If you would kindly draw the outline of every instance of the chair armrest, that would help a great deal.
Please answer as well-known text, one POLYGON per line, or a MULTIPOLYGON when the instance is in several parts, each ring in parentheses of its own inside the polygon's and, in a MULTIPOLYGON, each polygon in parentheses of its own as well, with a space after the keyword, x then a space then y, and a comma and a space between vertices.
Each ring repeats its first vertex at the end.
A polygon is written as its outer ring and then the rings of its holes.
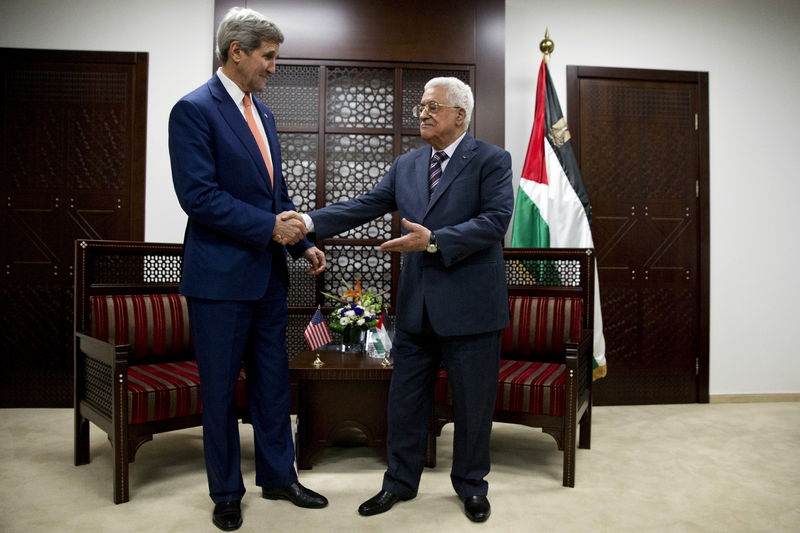
POLYGON ((117 345, 101 340, 84 333, 76 332, 76 346, 79 351, 88 357, 106 364, 112 367, 119 368, 128 366, 128 357, 130 349, 130 344, 117 345))
POLYGON ((569 342, 565 343, 566 358, 565 363, 568 368, 572 368, 577 370, 580 365, 582 360, 590 357, 592 353, 593 343, 593 329, 582 329, 580 340, 577 342, 569 342))

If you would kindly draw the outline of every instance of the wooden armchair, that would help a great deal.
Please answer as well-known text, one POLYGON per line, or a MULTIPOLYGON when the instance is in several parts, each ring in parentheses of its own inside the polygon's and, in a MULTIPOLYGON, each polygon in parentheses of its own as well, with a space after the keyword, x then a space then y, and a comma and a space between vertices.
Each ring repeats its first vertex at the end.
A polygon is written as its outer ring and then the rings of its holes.
MULTIPOLYGON (((511 323, 503 332, 501 363, 494 420, 541 428, 555 439, 559 449, 563 451, 563 486, 574 487, 576 438, 580 425, 580 437, 577 443, 580 448, 590 449, 591 429, 591 406, 594 274, 595 265, 593 249, 505 249, 505 254, 511 323)), ((433 427, 430 434, 427 461, 428 466, 435 466, 435 436, 441 435, 442 426, 452 420, 452 404, 446 372, 441 370, 436 380, 433 427)))
MULTIPOLYGON (((136 242, 78 240, 75 248, 74 457, 75 466, 89 463, 89 421, 107 433, 113 449, 113 499, 116 504, 129 501, 129 463, 133 461, 138 448, 158 433, 201 425, 200 382, 192 346, 186 301, 178 292, 181 269, 182 245, 136 242)), ((245 377, 242 371, 236 391, 237 406, 243 416, 246 402, 245 377)))

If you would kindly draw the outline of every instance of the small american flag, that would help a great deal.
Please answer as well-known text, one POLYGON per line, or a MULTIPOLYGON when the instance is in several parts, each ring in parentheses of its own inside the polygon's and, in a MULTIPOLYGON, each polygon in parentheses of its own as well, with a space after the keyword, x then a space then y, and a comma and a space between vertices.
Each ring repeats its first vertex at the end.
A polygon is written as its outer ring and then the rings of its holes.
POLYGON ((304 331, 304 336, 311 350, 314 350, 322 346, 331 342, 332 338, 319 307, 315 312, 304 331))

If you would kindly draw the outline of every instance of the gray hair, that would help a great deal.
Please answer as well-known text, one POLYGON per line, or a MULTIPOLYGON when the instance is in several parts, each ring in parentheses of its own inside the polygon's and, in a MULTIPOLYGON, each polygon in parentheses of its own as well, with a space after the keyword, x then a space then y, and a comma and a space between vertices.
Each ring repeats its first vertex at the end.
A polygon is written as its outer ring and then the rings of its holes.
POLYGON ((261 46, 263 42, 282 44, 284 40, 283 33, 274 23, 268 20, 259 12, 245 8, 235 7, 230 9, 220 23, 217 33, 217 57, 223 65, 227 62, 229 49, 232 42, 239 41, 242 50, 248 54, 261 46))
POLYGON ((428 81, 425 85, 424 89, 426 90, 432 87, 445 87, 448 100, 450 105, 462 108, 466 111, 465 122, 465 127, 469 127, 470 122, 474 105, 474 99, 471 88, 458 78, 452 77, 437 77, 428 81))

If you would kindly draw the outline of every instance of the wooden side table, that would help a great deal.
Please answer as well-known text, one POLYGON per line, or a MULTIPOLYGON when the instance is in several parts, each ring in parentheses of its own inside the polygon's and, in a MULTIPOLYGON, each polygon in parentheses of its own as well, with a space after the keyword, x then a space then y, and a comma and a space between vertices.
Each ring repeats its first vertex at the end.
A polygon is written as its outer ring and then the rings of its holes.
POLYGON ((382 458, 386 459, 387 411, 389 385, 392 373, 392 366, 382 366, 382 359, 368 357, 364 354, 356 354, 331 351, 302 351, 289 362, 290 378, 297 383, 298 397, 298 431, 296 447, 297 460, 299 469, 311 469, 314 457, 326 447, 331 445, 338 433, 344 428, 357 428, 365 434, 367 445, 377 448, 382 458), (318 354, 323 366, 313 366, 318 354))

